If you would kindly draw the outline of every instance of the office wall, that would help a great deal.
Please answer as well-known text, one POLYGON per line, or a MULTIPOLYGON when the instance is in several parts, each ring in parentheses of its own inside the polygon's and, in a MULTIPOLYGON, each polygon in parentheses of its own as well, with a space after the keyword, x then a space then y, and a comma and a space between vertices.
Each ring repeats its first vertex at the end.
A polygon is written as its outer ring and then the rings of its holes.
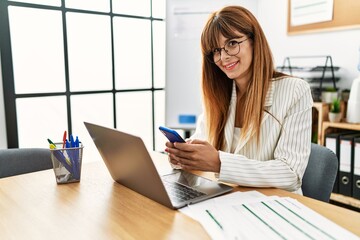
POLYGON ((331 55, 333 60, 334 65, 341 67, 339 72, 341 79, 337 84, 339 88, 350 88, 352 82, 359 74, 357 67, 359 59, 360 37, 360 29, 355 29, 331 31, 312 33, 293 35, 287 35, 287 14, 288 0, 278 0, 274 1, 262 0, 258 0, 258 19, 263 28, 273 52, 274 58, 277 65, 282 65, 284 58, 288 56, 331 55))
POLYGON ((256 16, 257 14, 257 1, 251 0, 220 0, 216 1, 212 0, 167 0, 166 31, 166 95, 165 120, 168 127, 180 129, 195 129, 197 118, 202 111, 201 96, 201 68, 202 62, 200 44, 200 36, 209 14, 227 5, 241 5, 247 8, 256 16))
MULTIPOLYGON (((3 93, 3 81, 2 76, 1 67, 0 68, 0 149, 7 148, 6 128, 5 119, 4 98, 3 93)), ((0 59, 0 66, 1 66, 1 58, 0 59)), ((0 51, 0 55, 1 57, 1 52, 0 51)))

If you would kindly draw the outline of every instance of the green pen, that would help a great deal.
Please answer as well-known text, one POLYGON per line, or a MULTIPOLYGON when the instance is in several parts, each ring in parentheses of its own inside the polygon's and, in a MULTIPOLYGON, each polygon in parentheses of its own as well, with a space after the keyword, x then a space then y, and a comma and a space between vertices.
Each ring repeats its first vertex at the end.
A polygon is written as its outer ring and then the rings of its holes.
POLYGON ((56 147, 56 146, 48 137, 47 141, 48 141, 50 145, 53 145, 53 149, 57 148, 56 147))
MULTIPOLYGON (((56 149, 56 146, 49 138, 47 139, 50 145, 51 150, 52 149, 56 149)), ((67 164, 70 166, 72 166, 72 164, 69 158, 64 156, 63 154, 64 159, 65 159, 67 164)))

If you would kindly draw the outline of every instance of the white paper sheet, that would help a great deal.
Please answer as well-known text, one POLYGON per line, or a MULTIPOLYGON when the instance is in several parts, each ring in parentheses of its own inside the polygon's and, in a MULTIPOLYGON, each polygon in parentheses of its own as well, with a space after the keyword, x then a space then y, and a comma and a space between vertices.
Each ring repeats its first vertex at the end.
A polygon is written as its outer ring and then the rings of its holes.
POLYGON ((320 22, 329 21, 333 19, 333 10, 334 0, 291 0, 291 26, 295 26, 308 24, 320 22))
POLYGON ((255 190, 250 192, 237 192, 192 205, 181 210, 183 212, 201 223, 212 239, 313 239, 345 239, 350 240, 359 238, 350 232, 322 216, 294 199, 286 197, 270 196, 265 196, 255 190))

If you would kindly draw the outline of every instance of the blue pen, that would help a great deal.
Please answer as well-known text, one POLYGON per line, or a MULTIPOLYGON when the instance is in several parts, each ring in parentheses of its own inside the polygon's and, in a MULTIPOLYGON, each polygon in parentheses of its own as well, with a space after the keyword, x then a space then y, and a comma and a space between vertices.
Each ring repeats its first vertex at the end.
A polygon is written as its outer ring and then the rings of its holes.
MULTIPOLYGON (((69 136, 70 146, 71 148, 75 147, 74 139, 71 133, 69 136)), ((73 160, 74 162, 74 151, 73 150, 71 151, 72 155, 71 153, 72 156, 71 157, 73 160)))
POLYGON ((76 162, 74 158, 74 154, 73 151, 75 150, 70 149, 71 147, 71 143, 66 139, 65 143, 66 149, 67 149, 69 150, 66 150, 67 154, 71 161, 72 165, 72 172, 71 172, 74 178, 76 178, 77 175, 76 162))
POLYGON ((48 141, 50 144, 50 148, 53 152, 54 155, 59 162, 62 163, 63 166, 70 172, 72 172, 71 165, 69 165, 67 161, 65 160, 67 160, 63 154, 60 150, 56 150, 56 146, 49 138, 48 141))
POLYGON ((76 136, 75 143, 75 147, 79 147, 79 140, 78 136, 76 136))
POLYGON ((71 147, 75 147, 75 144, 74 139, 72 133, 70 136, 70 145, 71 147))
POLYGON ((61 151, 55 150, 54 149, 53 153, 58 161, 61 162, 64 167, 71 173, 73 172, 73 170, 69 164, 67 163, 65 158, 61 151))
MULTIPOLYGON (((71 149, 70 152, 71 152, 71 156, 70 156, 72 160, 74 172, 74 178, 79 179, 80 179, 80 174, 79 169, 80 171, 79 163, 79 159, 78 155, 79 153, 78 149, 71 149)), ((71 148, 73 148, 77 147, 78 144, 74 140, 73 135, 70 135, 70 142, 69 144, 71 148)))
MULTIPOLYGON (((79 149, 76 149, 74 153, 74 158, 75 156, 74 160, 76 165, 77 172, 77 176, 79 180, 80 178, 80 169, 79 154, 79 149)), ((76 136, 75 143, 74 143, 76 148, 79 148, 80 142, 78 136, 76 136)))
MULTIPOLYGON (((65 141, 65 145, 66 149, 71 148, 70 142, 66 139, 65 141)), ((69 150, 70 151, 66 150, 67 153, 69 158, 70 158, 70 159, 73 164, 73 160, 71 156, 71 151, 69 150)))

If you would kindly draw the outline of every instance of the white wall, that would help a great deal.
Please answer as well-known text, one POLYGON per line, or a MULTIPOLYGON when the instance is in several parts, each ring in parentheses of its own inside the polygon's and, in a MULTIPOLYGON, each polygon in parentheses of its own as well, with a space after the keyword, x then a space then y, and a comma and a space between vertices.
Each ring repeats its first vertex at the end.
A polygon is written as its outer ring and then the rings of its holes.
POLYGON ((293 35, 287 35, 287 18, 288 0, 258 0, 258 19, 266 35, 272 50, 273 55, 277 66, 282 65, 284 58, 288 56, 310 56, 328 55, 332 56, 334 66, 341 66, 341 79, 336 86, 342 88, 350 88, 352 82, 359 74, 357 67, 359 61, 360 35, 360 29, 330 31, 322 32, 293 35))
POLYGON ((251 0, 177 0, 167 0, 166 28, 166 90, 165 122, 166 126, 177 129, 194 129, 196 126, 196 118, 202 113, 201 94, 201 83, 200 85, 202 57, 201 59, 200 39, 201 33, 208 18, 210 13, 215 11, 227 5, 241 5, 245 7, 257 17, 257 1, 251 0), (179 121, 180 116, 194 118, 194 121, 179 121))
MULTIPOLYGON (((4 98, 3 93, 3 83, 2 76, 1 67, 0 68, 0 149, 7 148, 6 128, 5 119, 4 98)), ((0 66, 1 66, 1 58, 0 59, 0 66)), ((1 57, 1 52, 0 51, 0 55, 1 57)))

